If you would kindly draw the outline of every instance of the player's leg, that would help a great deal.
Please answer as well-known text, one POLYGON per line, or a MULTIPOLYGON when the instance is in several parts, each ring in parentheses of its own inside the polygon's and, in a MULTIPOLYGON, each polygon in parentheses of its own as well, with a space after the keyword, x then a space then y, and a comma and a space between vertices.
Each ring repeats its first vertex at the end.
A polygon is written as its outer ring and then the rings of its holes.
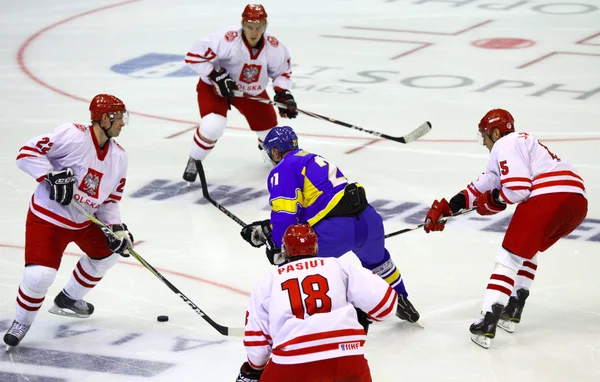
POLYGON ((17 346, 27 333, 44 301, 48 288, 52 285, 59 267, 62 255, 69 241, 70 230, 58 227, 39 218, 29 211, 26 222, 25 243, 25 268, 18 289, 16 301, 16 316, 11 326, 4 337, 4 342, 10 346, 17 346))
MULTIPOLYGON (((232 103, 245 117, 251 130, 256 132, 258 140, 258 146, 261 151, 262 149, 262 142, 270 130, 277 125, 277 116, 274 107, 270 105, 261 103, 256 101, 244 98, 235 98, 232 103)), ((268 99, 270 98, 265 90, 264 92, 258 95, 257 97, 268 99)))
POLYGON ((86 255, 82 256, 73 270, 65 287, 54 299, 54 305, 49 312, 72 317, 87 318, 94 312, 94 306, 83 299, 101 280, 108 271, 111 268, 116 264, 120 257, 120 255, 111 252, 107 245, 105 237, 101 230, 97 226, 93 225, 77 232, 74 240, 77 245, 83 250, 86 255))
POLYGON ((204 160, 215 146, 217 141, 223 134, 225 130, 227 121, 226 117, 229 105, 226 99, 215 94, 212 85, 206 84, 200 78, 197 88, 197 97, 201 118, 199 126, 195 131, 190 151, 190 157, 186 166, 183 177, 185 181, 192 182, 196 180, 197 172, 195 160, 204 160))
POLYGON ((369 206, 360 214, 358 219, 354 219, 356 226, 355 230, 357 234, 354 248, 352 249, 359 259, 364 267, 372 271, 386 281, 398 294, 398 305, 396 314, 399 318, 412 322, 417 322, 420 316, 412 304, 408 299, 408 294, 401 273, 391 258, 389 251, 385 247, 384 229, 382 216, 371 206, 369 206))

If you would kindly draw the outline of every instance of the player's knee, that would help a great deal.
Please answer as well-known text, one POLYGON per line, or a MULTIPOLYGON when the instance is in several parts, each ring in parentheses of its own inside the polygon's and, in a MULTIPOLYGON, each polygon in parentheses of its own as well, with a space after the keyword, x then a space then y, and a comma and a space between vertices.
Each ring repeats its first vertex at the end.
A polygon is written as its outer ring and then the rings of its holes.
POLYGON ((257 136, 261 143, 262 142, 263 142, 268 134, 271 130, 272 128, 269 129, 261 131, 256 131, 257 136))
POLYGON ((115 253, 107 257, 100 259, 95 259, 87 258, 87 265, 94 269, 96 273, 104 273, 111 268, 118 262, 121 257, 119 254, 115 253))
POLYGON ((202 139, 214 142, 221 138, 224 132, 226 127, 227 119, 219 114, 212 113, 205 116, 201 119, 199 131, 202 139))
POLYGON ((514 270, 516 273, 520 269, 523 263, 524 259, 512 253, 504 248, 501 248, 499 252, 496 257, 496 268, 500 266, 508 268, 514 270))
POLYGON ((56 269, 40 265, 30 265, 25 267, 24 273, 23 275, 22 284, 32 291, 38 293, 46 293, 47 289, 51 286, 55 279, 57 273, 56 269))

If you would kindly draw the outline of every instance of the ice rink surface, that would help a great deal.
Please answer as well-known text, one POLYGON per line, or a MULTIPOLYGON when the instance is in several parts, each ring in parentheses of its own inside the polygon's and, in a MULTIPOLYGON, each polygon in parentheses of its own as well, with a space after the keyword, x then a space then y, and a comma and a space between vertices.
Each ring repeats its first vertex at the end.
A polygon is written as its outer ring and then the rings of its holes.
MULTIPOLYGON (((489 351, 470 342, 468 327, 477 316, 495 256, 514 207, 490 219, 469 215, 455 219, 443 233, 411 232, 388 240, 387 246, 402 274, 425 329, 395 320, 372 326, 365 349, 375 381, 510 381, 579 382, 600 381, 600 208, 597 203, 600 193, 600 3, 595 0, 560 1, 438 0, 343 0, 290 2, 269 0, 262 2, 269 15, 269 29, 292 53, 295 98, 301 108, 390 135, 403 135, 427 120, 434 124, 430 135, 406 146, 301 115, 290 123, 299 133, 302 148, 320 153, 366 187, 370 202, 384 215, 387 232, 419 224, 432 200, 454 195, 486 168, 487 150, 475 143, 478 120, 491 108, 502 107, 514 114, 517 129, 538 136, 554 153, 574 164, 585 180, 590 206, 586 222, 570 236, 540 256, 538 273, 520 325, 512 336, 500 330, 489 351)), ((239 226, 203 199, 198 185, 186 189, 181 179, 198 114, 195 95, 196 76, 184 66, 183 57, 195 40, 219 28, 238 23, 245 3, 234 1, 84 1, 0 0, 0 112, 4 123, 0 156, 0 329, 4 332, 14 317, 15 295, 23 267, 24 220, 35 181, 14 166, 17 151, 27 140, 66 122, 88 122, 88 102, 96 93, 112 93, 124 100, 133 117, 118 141, 129 153, 129 175, 120 211, 138 242, 137 251, 214 319, 223 325, 242 326, 248 295, 256 278, 270 268, 262 250, 250 248, 239 236, 239 226)), ((233 381, 246 356, 240 339, 222 337, 132 258, 122 260, 86 298, 96 306, 96 313, 86 321, 50 315, 46 310, 67 279, 82 252, 75 246, 69 247, 56 280, 29 334, 13 353, 0 353, 0 381, 233 381), (167 323, 156 322, 156 315, 170 315, 167 323)), ((269 168, 256 148, 256 138, 238 111, 231 111, 227 131, 205 163, 212 196, 247 223, 269 217, 265 183, 269 168)), ((345 259, 358 262, 351 253, 345 259)))

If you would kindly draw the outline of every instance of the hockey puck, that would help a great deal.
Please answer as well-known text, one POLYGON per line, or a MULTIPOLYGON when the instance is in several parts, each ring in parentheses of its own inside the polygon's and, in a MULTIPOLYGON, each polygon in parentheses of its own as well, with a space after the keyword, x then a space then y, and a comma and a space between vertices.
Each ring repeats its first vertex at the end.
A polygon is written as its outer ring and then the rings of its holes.
POLYGON ((167 322, 169 319, 169 317, 165 315, 162 315, 157 317, 157 321, 162 322, 167 322))

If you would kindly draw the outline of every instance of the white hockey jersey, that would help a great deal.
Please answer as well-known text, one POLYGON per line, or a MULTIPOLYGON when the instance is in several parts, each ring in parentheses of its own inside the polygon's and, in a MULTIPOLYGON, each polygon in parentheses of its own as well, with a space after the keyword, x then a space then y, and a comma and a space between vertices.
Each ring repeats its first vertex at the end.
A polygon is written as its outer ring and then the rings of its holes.
POLYGON ((74 123, 67 123, 56 128, 53 132, 33 138, 20 149, 16 161, 17 166, 37 180, 38 184, 30 203, 30 210, 40 218, 61 227, 69 229, 83 229, 92 223, 72 205, 64 206, 50 199, 50 184, 43 179, 50 172, 71 168, 77 180, 74 189, 73 203, 78 202, 105 224, 120 224, 121 220, 118 204, 122 197, 126 181, 127 156, 123 148, 112 139, 108 141, 102 151, 99 146, 91 127, 74 123))
POLYGON ((373 321, 380 321, 395 314, 397 300, 397 295, 385 281, 370 271, 335 258, 307 258, 285 264, 270 272, 259 280, 253 289, 247 311, 244 342, 250 365, 259 369, 265 366, 270 356, 276 364, 296 364, 346 356, 363 354, 363 348, 366 338, 365 332, 357 319, 356 307, 366 312, 373 321))
POLYGON ((502 200, 509 204, 515 204, 537 195, 566 192, 586 195, 583 180, 571 164, 563 160, 553 153, 534 137, 524 132, 508 134, 496 141, 491 151, 486 171, 476 180, 470 183, 464 192, 467 197, 467 208, 472 208, 475 198, 488 190, 499 189, 502 200))
POLYGON ((185 57, 185 62, 197 73, 201 76, 202 81, 208 84, 212 84, 208 76, 213 70, 224 68, 235 82, 240 90, 251 95, 255 96, 265 91, 270 78, 273 78, 273 86, 288 90, 291 85, 291 59, 287 48, 277 39, 269 33, 264 33, 260 47, 256 49, 251 48, 243 37, 243 32, 241 26, 233 26, 209 35, 195 43, 185 57))

